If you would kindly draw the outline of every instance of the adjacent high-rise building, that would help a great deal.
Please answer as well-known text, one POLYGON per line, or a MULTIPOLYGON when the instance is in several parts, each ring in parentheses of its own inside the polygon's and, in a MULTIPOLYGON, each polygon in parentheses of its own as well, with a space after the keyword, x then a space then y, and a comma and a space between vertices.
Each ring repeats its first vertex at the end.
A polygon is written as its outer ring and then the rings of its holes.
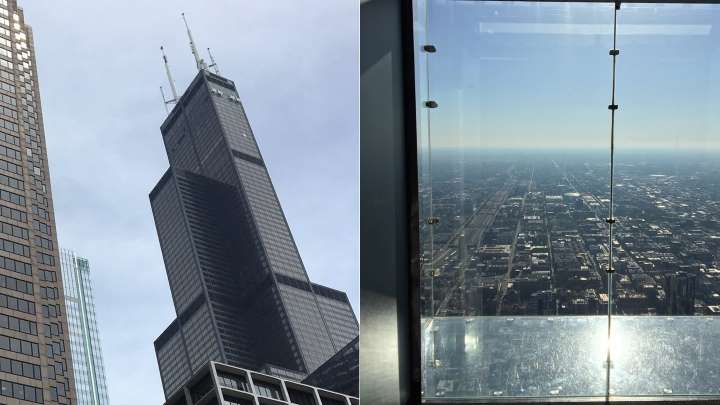
POLYGON ((65 295, 66 317, 68 321, 77 405, 108 405, 109 403, 105 370, 95 310, 94 297, 88 259, 78 256, 72 251, 62 249, 60 253, 62 277, 65 295))
POLYGON ((359 405, 359 400, 356 395, 349 395, 343 392, 335 392, 324 387, 317 387, 305 382, 300 383, 289 379, 274 376, 211 361, 199 369, 176 394, 167 399, 164 405, 193 405, 197 404, 212 405, 321 405, 359 405))
POLYGON ((15 0, 0 0, 0 403, 16 404, 21 403, 76 404, 62 280, 59 268, 57 243, 47 157, 32 31, 25 21, 24 13, 15 0))
POLYGON ((172 395, 210 360, 298 381, 316 369, 358 335, 358 324, 346 295, 338 291, 311 283, 302 262, 238 94, 233 82, 208 70, 203 61, 196 57, 199 72, 161 126, 161 130, 170 166, 149 195, 177 317, 155 342, 156 355, 166 396, 172 395))
POLYGON ((682 271, 664 274, 664 284, 666 303, 666 310, 668 315, 694 315, 696 275, 682 271))
POLYGON ((556 295, 554 291, 548 290, 541 290, 530 294, 530 298, 527 305, 527 315, 556 315, 556 295))
POLYGON ((359 394, 359 335, 339 351, 331 358, 305 378, 302 382, 306 384, 357 397, 359 394))

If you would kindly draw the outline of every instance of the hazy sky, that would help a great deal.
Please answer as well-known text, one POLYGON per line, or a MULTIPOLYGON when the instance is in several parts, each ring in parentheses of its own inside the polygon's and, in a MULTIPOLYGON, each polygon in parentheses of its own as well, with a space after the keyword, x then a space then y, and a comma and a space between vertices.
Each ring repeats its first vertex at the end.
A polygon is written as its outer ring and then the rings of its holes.
MULTIPOLYGON (((574 148, 605 147, 609 146, 611 78, 612 59, 607 53, 612 47, 613 4, 515 3, 431 0, 429 42, 436 45, 438 52, 430 56, 430 98, 438 102, 439 108, 431 112, 432 144, 437 147, 574 148)), ((618 148, 720 148, 720 6, 632 5, 623 4, 618 14, 617 104, 621 105, 617 114, 616 140, 618 148)), ((425 82, 419 81, 422 97, 427 97, 425 82)), ((424 69, 424 53, 418 66, 424 69)))
POLYGON ((19 0, 34 31, 59 243, 90 259, 112 404, 161 404, 164 400, 152 343, 175 316, 147 195, 168 166, 159 129, 165 114, 158 87, 167 85, 158 46, 164 45, 179 89, 184 89, 196 72, 180 14, 186 12, 200 50, 210 46, 222 72, 236 84, 311 280, 348 292, 357 313, 359 308, 358 175, 358 6, 356 1, 241 1, 233 0, 181 1, 19 0))

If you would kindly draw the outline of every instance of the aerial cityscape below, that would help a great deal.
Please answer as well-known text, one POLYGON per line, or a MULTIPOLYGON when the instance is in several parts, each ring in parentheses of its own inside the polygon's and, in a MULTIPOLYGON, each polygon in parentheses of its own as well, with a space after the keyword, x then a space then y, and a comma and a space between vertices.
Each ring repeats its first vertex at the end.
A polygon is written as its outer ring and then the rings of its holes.
MULTIPOLYGON (((421 178, 421 199, 426 220, 422 225, 424 268, 422 303, 424 316, 533 315, 607 315, 608 230, 609 176, 608 154, 603 150, 548 152, 510 151, 485 152, 445 150, 434 153, 432 164, 432 188, 428 187, 428 176, 421 178), (431 194, 432 212, 428 203, 431 194)), ((615 210, 613 315, 714 315, 720 313, 720 273, 718 261, 720 254, 720 164, 707 153, 676 152, 620 153, 615 164, 615 210)))

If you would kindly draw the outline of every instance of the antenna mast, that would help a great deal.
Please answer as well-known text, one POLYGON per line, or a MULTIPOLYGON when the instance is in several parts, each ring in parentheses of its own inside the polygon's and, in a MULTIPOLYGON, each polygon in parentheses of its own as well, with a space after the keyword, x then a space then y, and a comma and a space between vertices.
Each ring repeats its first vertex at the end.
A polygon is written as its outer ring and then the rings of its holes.
POLYGON ((220 74, 220 72, 217 64, 211 52, 210 48, 207 48, 208 53, 211 61, 211 65, 208 67, 212 67, 214 70, 216 74, 220 74))
POLYGON ((163 104, 165 108, 167 114, 168 113, 169 115, 169 110, 167 104, 168 104, 168 100, 167 102, 166 99, 163 88, 164 87, 160 86, 160 90, 163 101, 163 104))
POLYGON ((184 13, 181 13, 184 22, 186 27, 190 43, 191 50, 196 62, 197 68, 199 70, 207 70, 208 66, 200 56, 196 48, 192 35, 191 31, 188 24, 184 13))
POLYGON ((170 86, 173 98, 166 101, 162 85, 160 88, 163 99, 167 111, 167 105, 173 103, 177 103, 178 97, 177 92, 174 81, 172 77, 167 58, 165 54, 163 46, 160 47, 160 48, 167 76, 170 86))

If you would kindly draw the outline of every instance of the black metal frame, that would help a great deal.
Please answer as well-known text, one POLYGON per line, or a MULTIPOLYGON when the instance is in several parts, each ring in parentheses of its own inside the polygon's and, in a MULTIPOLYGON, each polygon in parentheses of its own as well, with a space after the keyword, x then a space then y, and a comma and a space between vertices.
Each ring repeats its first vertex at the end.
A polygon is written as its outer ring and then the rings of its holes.
POLYGON ((410 265, 409 286, 408 296, 410 300, 408 307, 414 316, 409 316, 409 336, 411 340, 408 345, 411 351, 408 356, 411 367, 409 399, 409 403, 420 403, 422 386, 421 342, 420 303, 421 267, 420 259, 419 222, 420 218, 419 197, 417 146, 416 105, 414 52, 413 16, 412 0, 403 0, 402 21, 402 33, 404 81, 403 85, 406 116, 404 118, 406 131, 405 148, 406 157, 413 156, 413 159, 407 159, 407 173, 412 173, 413 179, 406 182, 409 219, 408 230, 409 252, 411 256, 409 260, 410 265))
MULTIPOLYGON (((614 0, 452 0, 456 2, 475 2, 479 3, 486 2, 492 2, 511 1, 535 3, 602 3, 613 4, 617 2, 614 0)), ((720 0, 655 0, 657 1, 649 0, 635 0, 631 1, 620 1, 620 3, 631 4, 709 4, 720 4, 720 0)))
POLYGON ((705 405, 718 403, 717 397, 704 399, 694 396, 678 396, 673 398, 661 397, 613 397, 609 401, 602 397, 583 397, 553 398, 552 402, 545 398, 506 398, 458 399, 451 402, 438 400, 425 400, 424 403, 437 405, 478 404, 521 404, 544 405, 570 404, 589 405, 609 405, 607 404, 619 405, 652 404, 671 405, 705 405))
POLYGON ((412 21, 412 0, 365 0, 360 3, 361 24, 360 35, 360 112, 361 224, 361 316, 360 391, 365 402, 386 405, 420 402, 420 373, 413 365, 419 364, 419 323, 416 328, 409 317, 420 309, 415 304, 416 288, 408 288, 417 281, 418 224, 407 218, 417 218, 417 166, 412 21), (388 352, 382 353, 387 344, 388 352))
MULTIPOLYGON (((410 246, 408 261, 411 271, 408 288, 408 299, 410 338, 407 347, 410 352, 405 354, 410 363, 411 376, 408 388, 408 404, 418 404, 422 402, 433 404, 520 404, 524 403, 539 404, 573 403, 586 404, 608 404, 608 399, 595 397, 579 398, 556 398, 550 401, 544 398, 493 398, 442 400, 430 399, 422 400, 421 392, 422 388, 421 377, 422 368, 421 359, 420 279, 421 271, 419 260, 419 206, 418 193, 419 187, 417 158, 406 160, 406 173, 416 174, 407 180, 407 212, 409 213, 407 227, 410 246)), ((408 156, 417 156, 417 142, 416 113, 414 52, 415 46, 413 30, 413 0, 400 0, 402 7, 403 81, 405 113, 403 118, 405 125, 405 151, 408 156)), ((665 397, 650 396, 636 397, 613 397, 609 402, 616 404, 655 403, 686 405, 690 404, 705 405, 712 403, 720 403, 720 397, 698 395, 665 397)), ((639 3, 652 4, 720 4, 720 0, 636 0, 623 2, 629 4, 639 3)), ((549 3, 600 3, 615 4, 620 2, 616 0, 514 0, 522 2, 549 3)), ((488 2, 500 0, 454 0, 460 2, 488 2)))

